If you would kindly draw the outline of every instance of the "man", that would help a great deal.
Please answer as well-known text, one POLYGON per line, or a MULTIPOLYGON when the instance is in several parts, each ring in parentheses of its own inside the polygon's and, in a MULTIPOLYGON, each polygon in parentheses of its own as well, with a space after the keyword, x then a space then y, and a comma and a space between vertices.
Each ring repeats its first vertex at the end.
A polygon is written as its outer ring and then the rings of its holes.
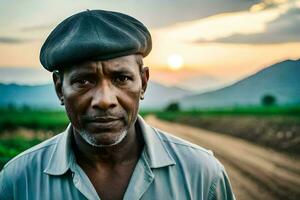
POLYGON ((151 36, 147 29, 142 23, 127 15, 115 12, 99 10, 88 10, 69 17, 56 27, 48 37, 41 50, 40 59, 43 66, 48 70, 53 72, 53 79, 57 95, 64 106, 70 122, 66 131, 24 152, 6 164, 0 175, 0 199, 101 199, 105 200, 116 199, 160 199, 164 200, 173 199, 235 199, 223 167, 210 152, 200 147, 169 135, 149 126, 138 114, 139 100, 143 99, 149 77, 149 69, 143 66, 142 58, 148 55, 151 49, 151 36))

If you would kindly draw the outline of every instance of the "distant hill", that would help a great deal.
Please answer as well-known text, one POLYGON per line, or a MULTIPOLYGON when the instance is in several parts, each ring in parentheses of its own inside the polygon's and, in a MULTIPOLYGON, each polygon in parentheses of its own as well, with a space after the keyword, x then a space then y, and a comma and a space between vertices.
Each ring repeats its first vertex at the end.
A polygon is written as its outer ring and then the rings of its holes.
POLYGON ((55 92, 54 87, 52 84, 33 86, 13 84, 0 84, 0 92, 1 96, 0 101, 0 106, 3 107, 12 106, 17 107, 21 107, 25 106, 33 108, 44 108, 57 109, 61 107, 55 92))
POLYGON ((180 87, 168 87, 163 85, 156 82, 150 82, 150 84, 149 84, 145 95, 145 99, 141 102, 141 108, 146 109, 160 109, 164 108, 169 104, 172 102, 185 96, 194 94, 193 92, 179 88, 180 87))
POLYGON ((228 85, 229 84, 225 81, 210 75, 198 75, 200 76, 195 76, 188 79, 185 79, 176 84, 178 87, 194 91, 198 93, 202 93, 205 92, 210 91, 224 87, 224 85, 228 85))
POLYGON ((196 108, 228 107, 234 106, 257 105, 261 104, 262 97, 266 95, 271 95, 276 98, 277 104, 282 105, 300 104, 300 60, 288 60, 272 65, 244 79, 224 88, 213 91, 182 98, 179 102, 180 106, 185 109, 196 108))
MULTIPOLYGON (((14 84, 0 84, 0 92, 1 96, 0 101, 0 107, 5 107, 10 106, 21 107, 25 106, 33 108, 41 108, 58 109, 62 109, 55 93, 54 87, 52 84, 48 84, 35 86, 22 85, 14 84)), ((141 109, 159 109, 163 108, 171 102, 186 95, 192 94, 191 92, 179 88, 173 87, 167 87, 155 82, 150 81, 145 95, 145 99, 141 103, 141 109)))

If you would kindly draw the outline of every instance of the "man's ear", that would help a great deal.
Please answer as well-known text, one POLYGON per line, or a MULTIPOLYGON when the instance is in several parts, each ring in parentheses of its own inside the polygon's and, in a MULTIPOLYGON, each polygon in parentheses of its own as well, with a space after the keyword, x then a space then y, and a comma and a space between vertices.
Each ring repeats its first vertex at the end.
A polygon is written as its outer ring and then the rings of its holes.
POLYGON ((141 72, 142 86, 141 96, 144 96, 144 94, 147 88, 147 84, 149 79, 149 68, 147 67, 143 67, 141 72))
POLYGON ((62 90, 62 83, 63 85, 62 80, 63 82, 61 75, 60 76, 59 72, 55 71, 57 72, 53 72, 52 76, 54 85, 55 86, 55 90, 58 97, 61 103, 61 105, 64 105, 64 100, 62 90))

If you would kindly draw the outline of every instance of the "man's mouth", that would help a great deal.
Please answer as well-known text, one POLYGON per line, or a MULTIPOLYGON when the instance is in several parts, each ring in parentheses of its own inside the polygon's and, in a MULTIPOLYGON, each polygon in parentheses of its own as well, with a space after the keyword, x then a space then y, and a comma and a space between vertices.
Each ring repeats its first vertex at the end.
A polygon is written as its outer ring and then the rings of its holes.
POLYGON ((117 117, 89 117, 85 119, 85 121, 88 125, 89 126, 93 128, 102 129, 113 129, 119 127, 121 122, 121 118, 117 117))
POLYGON ((104 123, 112 122, 118 120, 120 120, 120 118, 114 117, 94 117, 92 118, 91 118, 87 121, 91 122, 104 123))

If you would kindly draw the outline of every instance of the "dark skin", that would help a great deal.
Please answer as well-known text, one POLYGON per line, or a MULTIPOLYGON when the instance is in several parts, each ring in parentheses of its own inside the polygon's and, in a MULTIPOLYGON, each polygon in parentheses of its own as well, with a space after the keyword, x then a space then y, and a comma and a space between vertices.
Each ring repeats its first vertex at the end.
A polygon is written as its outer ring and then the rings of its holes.
POLYGON ((73 127, 74 137, 73 147, 77 162, 86 173, 101 199, 107 200, 112 199, 122 199, 125 193, 131 177, 143 147, 143 140, 139 132, 139 128, 135 126, 139 105, 139 98, 144 95, 149 77, 149 69, 140 67, 137 62, 138 55, 131 55, 104 61, 89 61, 73 65, 64 71, 62 80, 60 75, 56 73, 52 74, 57 94, 59 98, 65 106, 66 111, 73 127), (89 141, 82 136, 82 132, 91 135, 93 139, 89 141), (124 139, 120 136, 126 132, 124 139))

